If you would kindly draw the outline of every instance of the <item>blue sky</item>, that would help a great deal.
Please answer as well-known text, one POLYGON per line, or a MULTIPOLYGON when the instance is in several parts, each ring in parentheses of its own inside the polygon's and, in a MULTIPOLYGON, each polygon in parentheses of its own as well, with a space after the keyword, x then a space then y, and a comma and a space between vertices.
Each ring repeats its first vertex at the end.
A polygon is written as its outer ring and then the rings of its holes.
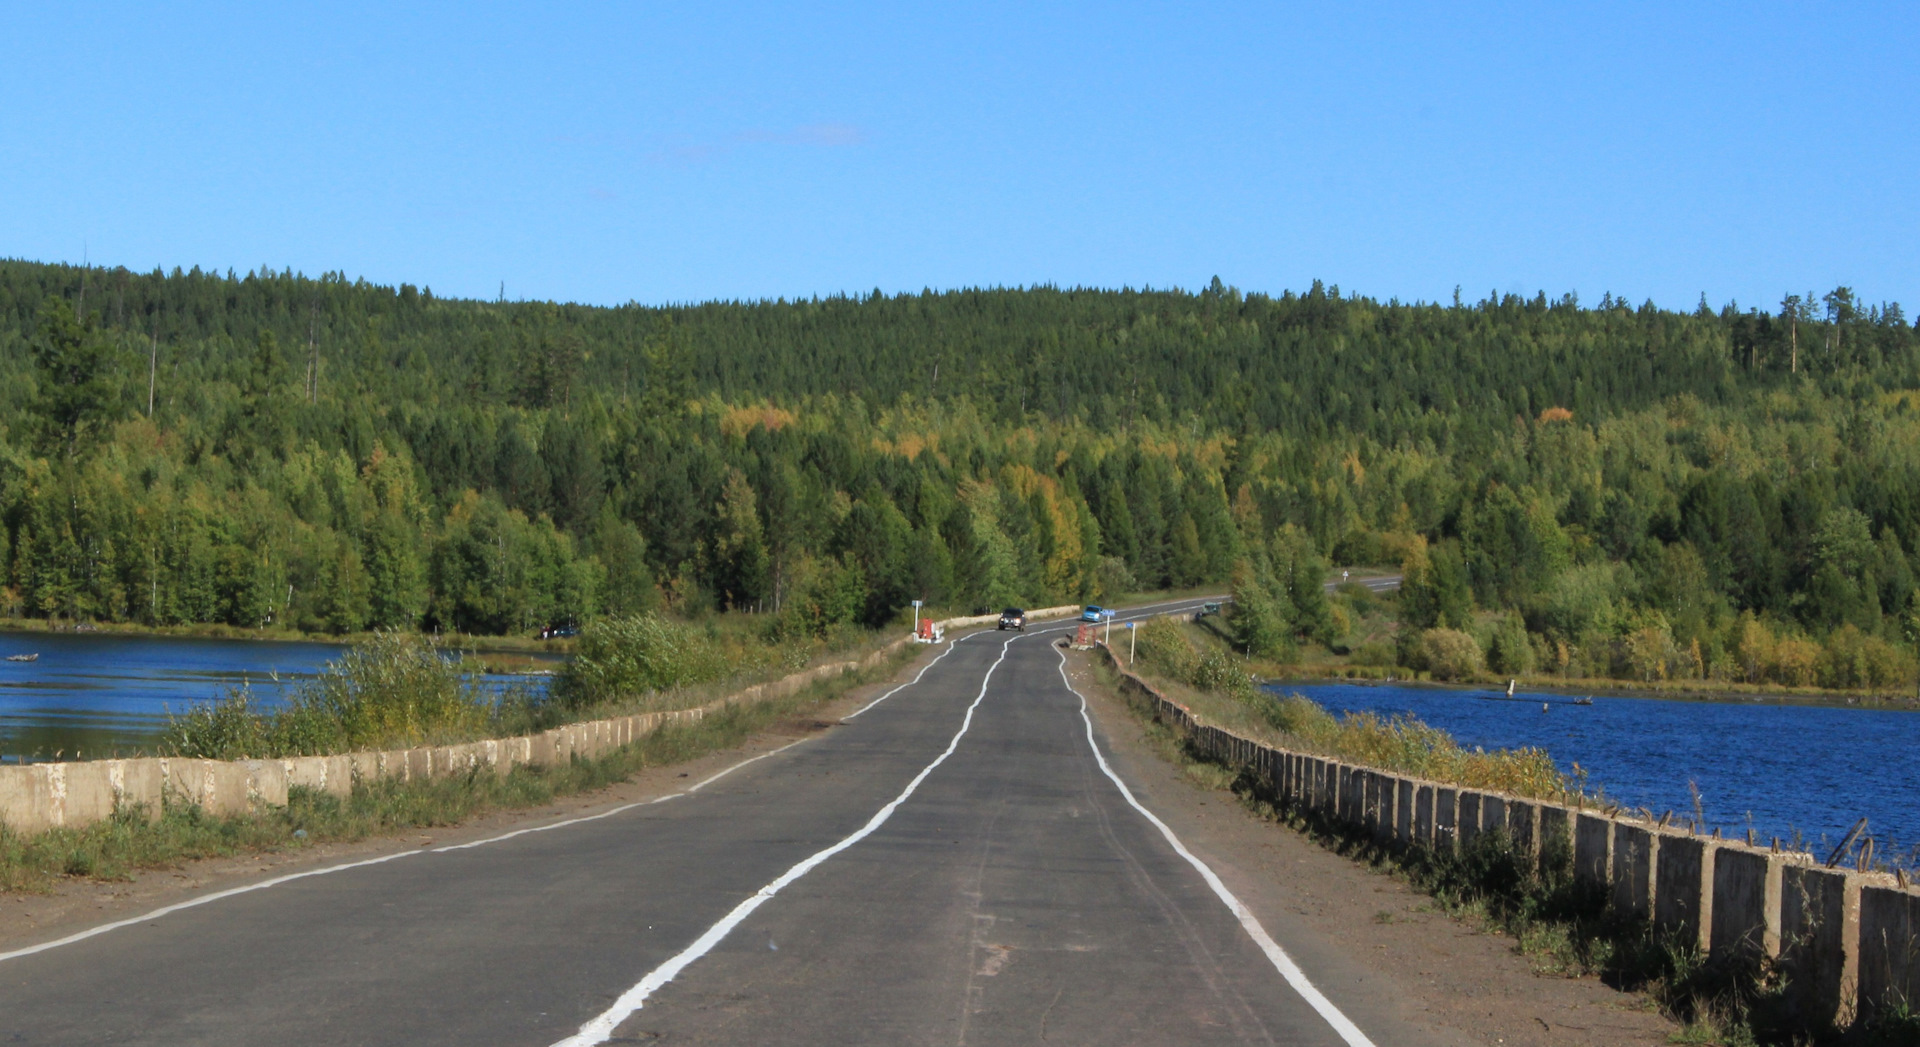
POLYGON ((1430 300, 1500 291, 1622 295, 1687 308, 1700 298, 1774 306, 1782 294, 1850 285, 1868 301, 1920 299, 1920 5, 1656 3, 1579 5, 972 4, 939 5, 237 6, 11 4, 0 15, 0 256, 130 266, 274 267, 428 285, 445 295, 643 303, 1020 284, 1202 286, 1214 275, 1248 290, 1303 289, 1314 277, 1377 297, 1430 300))

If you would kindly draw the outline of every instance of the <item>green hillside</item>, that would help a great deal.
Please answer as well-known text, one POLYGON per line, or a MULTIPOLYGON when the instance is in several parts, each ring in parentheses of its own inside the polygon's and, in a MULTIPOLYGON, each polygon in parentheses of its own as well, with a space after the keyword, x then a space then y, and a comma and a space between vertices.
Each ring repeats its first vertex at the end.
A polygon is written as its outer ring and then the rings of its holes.
POLYGON ((378 625, 512 634, 645 607, 761 610, 783 630, 893 620, 913 597, 956 608, 1094 598, 1119 590, 1230 581, 1271 612, 1248 644, 1338 643, 1345 609, 1302 582, 1326 562, 1407 565, 1412 586, 1401 613, 1410 626, 1467 630, 1501 669, 1871 683, 1911 670, 1908 635, 1920 519, 1917 341, 1898 306, 1860 304, 1844 289, 1760 310, 1687 311, 1506 296, 1440 305, 1371 301, 1317 285, 1305 294, 1013 289, 649 308, 464 301, 330 277, 153 273, 0 262, 0 614, 354 631, 378 625))

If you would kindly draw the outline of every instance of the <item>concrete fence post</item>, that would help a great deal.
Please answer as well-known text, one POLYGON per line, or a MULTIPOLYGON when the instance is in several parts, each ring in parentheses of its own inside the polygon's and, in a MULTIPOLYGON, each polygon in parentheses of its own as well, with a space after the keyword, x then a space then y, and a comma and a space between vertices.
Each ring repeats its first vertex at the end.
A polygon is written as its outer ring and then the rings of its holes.
POLYGON ((1716 845, 1706 838, 1688 833, 1663 833, 1656 846, 1655 863, 1654 911, 1656 927, 1678 934, 1685 944, 1704 950, 1709 945, 1712 920, 1712 888, 1716 845))
POLYGON ((298 787, 315 791, 322 791, 326 788, 327 760, 323 757, 295 757, 283 760, 283 767, 290 787, 298 787))
POLYGON ((327 794, 342 798, 351 796, 355 783, 354 757, 349 754, 337 754, 318 758, 322 761, 319 788, 327 794))
POLYGON ((138 758, 123 761, 115 803, 117 809, 143 809, 149 821, 158 819, 162 811, 165 786, 165 776, 159 758, 138 758))
POLYGON ((1781 908, 1781 965, 1787 977, 1789 999, 1796 1015, 1815 1028, 1825 1025, 1843 1028, 1851 1023, 1855 1013, 1859 963, 1861 886, 1858 874, 1808 865, 1801 857, 1782 867, 1781 908))
POLYGON ((1863 885, 1859 897, 1859 955, 1858 978, 1860 1012, 1867 1015, 1904 1006, 1920 1007, 1920 931, 1920 894, 1888 885, 1863 885))
POLYGON ((1579 811, 1574 822, 1573 854, 1574 874, 1576 882, 1599 894, 1604 894, 1609 884, 1609 870, 1611 865, 1613 836, 1611 820, 1598 813, 1579 811))
POLYGON ((1540 804, 1530 800, 1511 799, 1503 801, 1505 805, 1505 824, 1516 854, 1524 858, 1528 866, 1533 867, 1538 850, 1540 804))
POLYGON ((52 792, 45 764, 0 765, 0 821, 19 832, 28 833, 43 831, 54 826, 52 792))
POLYGON ((1540 873, 1549 875, 1572 866, 1574 852, 1573 829, 1573 812, 1559 804, 1539 804, 1536 842, 1540 873))
POLYGON ((120 761, 83 761, 48 766, 58 766, 64 774, 64 793, 61 825, 77 828, 110 818, 115 808, 116 793, 115 782, 121 775, 120 761))
POLYGON ((245 762, 248 806, 255 810, 265 807, 285 807, 288 802, 288 780, 285 763, 277 760, 254 760, 245 762))
POLYGON ((1454 853, 1458 850, 1459 836, 1458 817, 1459 807, 1457 790, 1440 784, 1434 788, 1433 843, 1435 850, 1445 853, 1454 853))
POLYGON ((1477 840, 1482 831, 1482 822, 1484 795, 1477 791, 1460 790, 1457 794, 1458 811, 1456 818, 1456 830, 1459 847, 1463 852, 1477 840))
POLYGON ((1507 829, 1508 800, 1502 795, 1495 793, 1482 793, 1479 830, 1484 833, 1507 829))
POLYGON ((1377 807, 1375 818, 1374 839, 1382 845, 1390 845, 1396 838, 1398 817, 1397 808, 1399 777, 1386 772, 1374 772, 1373 777, 1376 783, 1377 807))
POLYGON ((1435 802, 1436 788, 1433 784, 1425 782, 1415 783, 1413 810, 1413 823, 1412 832, 1414 841, 1422 846, 1431 847, 1435 846, 1435 802))
POLYGON ((1395 781, 1394 826, 1394 836, 1396 844, 1402 849, 1410 848, 1415 843, 1413 813, 1416 784, 1412 779, 1397 777, 1395 781))
POLYGON ((1712 918, 1709 951, 1713 957, 1756 959, 1778 956, 1780 944, 1781 890, 1784 856, 1746 847, 1729 845, 1721 847, 1713 863, 1712 918))
POLYGON ((1650 827, 1620 821, 1614 823, 1611 871, 1611 907, 1618 916, 1632 920, 1647 920, 1654 914, 1659 886, 1655 881, 1661 837, 1650 827))

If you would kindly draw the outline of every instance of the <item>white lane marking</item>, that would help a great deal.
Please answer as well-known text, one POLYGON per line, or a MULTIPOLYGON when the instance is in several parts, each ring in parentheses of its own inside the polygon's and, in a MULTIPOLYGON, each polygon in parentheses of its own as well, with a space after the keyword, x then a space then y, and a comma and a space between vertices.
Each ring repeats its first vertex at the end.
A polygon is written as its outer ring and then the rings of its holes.
POLYGON ((682 791, 620 806, 592 815, 513 831, 480 840, 428 849, 433 853, 443 853, 479 847, 525 835, 589 822, 613 816, 635 808, 657 804, 695 793, 711 783, 757 761, 769 758, 810 740, 809 736, 734 764, 682 791))
POLYGON ((567 819, 462 844, 412 850, 284 875, 255 883, 227 889, 159 908, 139 916, 99 925, 59 939, 0 953, 0 962, 37 954, 104 934, 232 897, 278 886, 303 879, 327 875, 429 853, 442 853, 478 847, 528 834, 593 822, 640 807, 656 804, 689 795, 749 764, 765 759, 810 740, 811 736, 736 763, 680 792, 619 806, 596 814, 567 819))
POLYGON ((1063 682, 1080 700, 1080 711, 1085 727, 1087 741, 1103 773, 1111 780, 1125 800, 1157 829, 1173 849, 1199 873, 1218 898, 1224 903, 1286 981, 1334 1030, 1351 1047, 1375 1047, 1351 1020, 1323 995, 1279 944, 1272 939, 1249 908, 1230 891, 1209 866, 1192 854, 1166 824, 1138 801, 1132 792, 1113 770, 1095 740, 1085 696, 1073 687, 1065 671, 1065 654, 1061 651, 1059 669, 1063 682))
MULTIPOLYGON (((687 795, 747 765, 770 757, 812 738, 808 737, 739 762, 680 792, 621 806, 592 815, 545 824, 463 844, 408 851, 290 874, 217 892, 159 908, 136 917, 106 923, 54 940, 0 953, 0 962, 21 958, 79 942, 107 933, 229 898, 308 878, 329 875, 427 853, 442 853, 473 848, 529 834, 596 821, 639 807, 660 803, 687 795)), ((895 688, 886 695, 891 695, 909 684, 895 688)), ((939 658, 951 652, 951 645, 939 658)), ((913 683, 925 674, 924 668, 913 683)), ((864 712, 877 701, 860 710, 864 712)), ((955 644, 969 637, 961 637, 955 644)))
POLYGON ((593 1047, 608 1041, 617 1027, 641 1007, 650 995, 673 980, 681 971, 708 953, 760 906, 821 864, 872 834, 916 791, 920 784, 955 752, 960 741, 970 727, 975 712, 986 695, 991 678, 1005 658, 1012 639, 1008 639, 983 678, 978 695, 966 711, 961 726, 942 753, 916 775, 899 795, 880 809, 861 828, 835 844, 808 857, 738 905, 682 951, 654 969, 617 999, 613 1006, 582 1025, 577 1033, 558 1042, 553 1047, 593 1047))
MULTIPOLYGON (((941 654, 930 662, 912 679, 886 692, 856 711, 842 718, 842 722, 851 720, 890 698, 899 691, 918 683, 925 673, 950 653, 957 644, 973 637, 983 635, 985 631, 966 635, 953 640, 941 654)), ((1177 612, 1200 603, 1188 601, 1184 606, 1173 607, 1171 611, 1141 610, 1133 614, 1116 617, 1115 621, 1128 621, 1142 617, 1150 617, 1156 614, 1177 612)), ((1080 624, 1092 624, 1075 621, 1069 623, 1036 628, 1031 635, 1036 635, 1064 631, 1080 624)), ((1153 608, 1165 606, 1157 604, 1147 606, 1153 608)), ((1023 631, 1017 639, 1029 634, 1023 631)))
POLYGON ((971 637, 963 636, 949 643, 946 650, 923 667, 914 678, 886 692, 856 711, 842 718, 843 722, 853 719, 891 697, 899 691, 918 683, 927 672, 952 652, 956 645, 971 637))

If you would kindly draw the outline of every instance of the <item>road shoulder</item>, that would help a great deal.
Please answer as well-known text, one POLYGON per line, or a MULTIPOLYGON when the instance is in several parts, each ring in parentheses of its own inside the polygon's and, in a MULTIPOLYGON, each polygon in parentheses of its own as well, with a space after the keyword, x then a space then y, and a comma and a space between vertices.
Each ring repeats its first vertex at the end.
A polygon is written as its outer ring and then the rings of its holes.
POLYGON ((64 879, 45 892, 0 892, 0 951, 27 946, 207 894, 296 873, 408 851, 465 843, 532 826, 595 814, 610 808, 667 795, 753 757, 833 729, 843 717, 917 673, 948 646, 927 649, 887 679, 858 685, 820 704, 783 717, 736 747, 716 750, 687 761, 650 766, 619 783, 566 796, 537 807, 490 810, 457 824, 356 840, 187 861, 174 866, 139 870, 125 880, 64 879))
POLYGON ((1510 938, 1450 917, 1401 880, 1337 855, 1284 825, 1260 819, 1226 789, 1170 762, 1132 710, 1098 679, 1089 656, 1073 654, 1067 666, 1072 685, 1085 695, 1102 744, 1122 778, 1251 909, 1322 987, 1365 1028, 1368 1010, 1428 1030, 1436 1043, 1600 1047, 1666 1044, 1677 1028, 1639 995, 1617 992, 1596 980, 1538 975, 1510 938))

